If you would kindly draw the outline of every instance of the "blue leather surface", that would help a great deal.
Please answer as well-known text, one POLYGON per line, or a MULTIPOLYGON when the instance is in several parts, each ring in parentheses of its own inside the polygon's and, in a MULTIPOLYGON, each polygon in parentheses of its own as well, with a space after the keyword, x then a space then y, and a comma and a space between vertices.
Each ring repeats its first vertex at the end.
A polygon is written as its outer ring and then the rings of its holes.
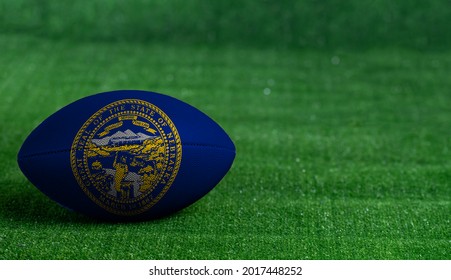
POLYGON ((174 98, 160 94, 142 91, 123 90, 98 94, 81 99, 61 109, 42 122, 29 136, 25 141, 18 155, 19 166, 27 178, 41 191, 54 200, 67 208, 100 218, 121 219, 121 218, 105 210, 89 199, 80 187, 71 169, 70 154, 71 146, 77 133, 90 116, 106 105, 121 99, 140 99, 156 105, 171 119, 178 131, 182 145, 182 158, 179 170, 172 185, 164 196, 151 208, 146 212, 133 217, 125 217, 124 220, 143 219, 166 215, 179 210, 191 204, 206 194, 220 181, 230 168, 235 156, 235 146, 229 137, 220 126, 207 116, 195 108, 174 98))

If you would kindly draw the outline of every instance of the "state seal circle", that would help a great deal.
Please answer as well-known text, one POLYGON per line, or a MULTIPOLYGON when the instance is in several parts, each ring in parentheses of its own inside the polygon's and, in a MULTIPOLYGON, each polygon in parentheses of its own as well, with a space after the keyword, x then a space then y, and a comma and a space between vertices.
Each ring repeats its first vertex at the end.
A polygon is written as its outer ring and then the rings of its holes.
POLYGON ((122 216, 138 215, 150 209, 164 196, 174 181, 179 171, 182 155, 182 146, 179 134, 171 119, 159 108, 149 102, 137 99, 123 99, 109 104, 103 107, 91 116, 82 126, 74 139, 70 152, 71 168, 78 184, 83 191, 91 200, 104 209, 111 213, 122 216))

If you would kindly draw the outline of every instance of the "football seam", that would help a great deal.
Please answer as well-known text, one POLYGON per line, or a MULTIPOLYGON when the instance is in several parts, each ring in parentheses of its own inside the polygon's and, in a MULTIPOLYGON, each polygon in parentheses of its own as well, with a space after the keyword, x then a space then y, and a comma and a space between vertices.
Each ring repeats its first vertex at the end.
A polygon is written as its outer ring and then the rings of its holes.
MULTIPOLYGON (((18 157, 18 160, 42 156, 54 154, 57 154, 71 151, 71 149, 60 149, 62 150, 57 150, 53 151, 43 152, 27 155, 22 156, 18 157)), ((236 151, 232 149, 225 147, 212 145, 206 144, 200 144, 190 143, 186 144, 182 143, 182 146, 195 147, 200 147, 227 150, 235 153, 236 151)))

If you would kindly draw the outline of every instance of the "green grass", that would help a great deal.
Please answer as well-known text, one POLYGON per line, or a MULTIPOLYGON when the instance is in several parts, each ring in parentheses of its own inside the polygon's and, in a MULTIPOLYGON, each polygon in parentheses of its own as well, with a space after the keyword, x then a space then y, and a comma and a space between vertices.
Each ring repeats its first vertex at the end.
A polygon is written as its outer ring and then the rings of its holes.
POLYGON ((422 0, 293 0, 236 0, 218 1, 196 0, 131 0, 123 1, 113 0, 79 1, 27 0, 2 0, 0 4, 0 33, 30 33, 46 37, 78 41, 80 40, 142 42, 170 42, 176 44, 197 44, 247 46, 273 46, 281 48, 348 49, 370 48, 388 45, 425 50, 434 49, 448 50, 451 46, 451 2, 447 0, 426 1, 422 0))
POLYGON ((391 48, 349 52, 280 50, 230 47, 184 46, 169 44, 81 42, 77 43, 10 34, 0 36, 0 232, 0 259, 450 259, 451 164, 450 160, 451 52, 428 52, 391 48), (16 164, 16 154, 22 142, 35 126, 59 108, 86 95, 116 89, 144 89, 165 93, 190 103, 208 114, 223 126, 237 145, 237 156, 231 171, 213 191, 191 207, 164 219, 139 223, 113 224, 95 221, 64 209, 43 195, 25 179, 16 164))

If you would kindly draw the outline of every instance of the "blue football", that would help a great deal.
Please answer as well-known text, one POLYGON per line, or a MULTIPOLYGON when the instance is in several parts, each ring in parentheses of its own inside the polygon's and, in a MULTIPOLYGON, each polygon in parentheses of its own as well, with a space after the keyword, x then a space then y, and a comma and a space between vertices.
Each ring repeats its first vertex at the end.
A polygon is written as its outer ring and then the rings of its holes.
POLYGON ((132 90, 121 90, 102 93, 86 97, 64 107, 43 121, 25 140, 18 154, 18 163, 23 173, 39 190, 64 207, 96 218, 114 220, 135 220, 150 219, 167 215, 182 209, 198 200, 216 186, 229 170, 235 157, 235 146, 223 129, 209 117, 197 109, 177 99, 157 93, 132 90))

